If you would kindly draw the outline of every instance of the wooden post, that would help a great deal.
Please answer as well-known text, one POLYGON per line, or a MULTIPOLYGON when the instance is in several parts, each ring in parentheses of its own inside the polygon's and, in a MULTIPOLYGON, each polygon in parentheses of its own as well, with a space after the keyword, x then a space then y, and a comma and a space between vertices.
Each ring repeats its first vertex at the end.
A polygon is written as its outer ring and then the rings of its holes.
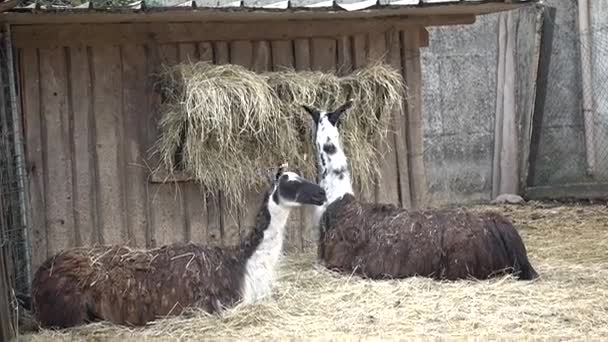
MULTIPOLYGON (((395 109, 392 114, 393 115, 392 130, 391 135, 395 148, 393 152, 395 155, 398 185, 399 189, 399 198, 401 206, 405 208, 410 208, 412 206, 408 165, 409 165, 407 153, 408 149, 407 142, 407 138, 405 134, 407 127, 407 120, 403 112, 395 109)), ((388 59, 391 65, 402 72, 403 70, 401 56, 401 50, 400 33, 395 29, 391 29, 387 34, 388 59)), ((425 34, 428 36, 428 32, 423 29, 425 34)), ((403 103, 404 108, 408 103, 403 103)))
POLYGON ((533 49, 533 57, 531 67, 531 71, 527 76, 531 86, 530 91, 531 95, 526 100, 526 112, 522 113, 521 122, 521 135, 519 168, 520 172, 519 177, 519 193, 524 193, 527 185, 528 175, 530 164, 530 155, 532 139, 532 125, 536 99, 537 89, 537 79, 539 71, 539 66, 541 46, 541 41, 544 17, 544 9, 536 8, 536 14, 533 49))
POLYGON ((513 30, 515 23, 512 11, 499 15, 499 50, 497 84, 497 95, 495 125, 495 144, 493 162, 492 189, 492 198, 505 193, 517 193, 519 188, 518 165, 518 145, 519 141, 518 136, 515 86, 517 70, 515 60, 516 36, 513 30))
POLYGON ((420 40, 420 27, 415 27, 402 33, 403 55, 403 64, 405 68, 405 81, 408 88, 406 112, 407 112, 407 145, 409 149, 408 157, 409 175, 412 208, 419 208, 427 205, 427 186, 424 162, 424 158, 422 114, 421 83, 420 40))
POLYGON ((9 267, 10 258, 8 254, 8 245, 4 246, 0 245, 0 340, 5 341, 10 341, 15 335, 15 327, 13 324, 13 320, 11 312, 10 297, 11 292, 10 279, 9 275, 10 273, 7 267, 9 267))

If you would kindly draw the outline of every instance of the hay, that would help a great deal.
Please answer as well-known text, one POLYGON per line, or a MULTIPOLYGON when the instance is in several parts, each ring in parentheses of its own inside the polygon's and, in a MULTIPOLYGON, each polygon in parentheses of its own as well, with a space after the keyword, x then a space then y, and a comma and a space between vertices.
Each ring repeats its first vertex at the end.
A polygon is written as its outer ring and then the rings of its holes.
POLYGON ((542 278, 534 282, 520 282, 508 276, 486 281, 438 282, 422 278, 414 278, 398 281, 368 281, 354 277, 340 276, 315 265, 312 254, 294 255, 287 258, 272 299, 256 305, 240 307, 229 311, 221 318, 200 313, 158 321, 146 328, 132 329, 99 323, 62 332, 44 331, 40 334, 27 336, 26 341, 111 340, 132 341, 150 339, 177 340, 223 339, 268 340, 302 339, 373 338, 391 339, 424 336, 433 338, 485 336, 495 338, 559 338, 573 340, 585 337, 608 337, 608 213, 606 205, 582 206, 549 206, 533 204, 526 206, 505 206, 493 207, 512 217, 525 240, 532 261, 542 278))
POLYGON ((316 170, 316 161, 311 131, 311 119, 302 109, 303 104, 315 106, 322 109, 334 109, 349 98, 354 99, 354 105, 344 121, 344 145, 350 160, 353 177, 365 187, 379 174, 380 151, 385 150, 392 111, 402 107, 404 87, 400 73, 390 66, 376 63, 343 77, 321 72, 299 72, 288 70, 258 74, 236 65, 213 65, 203 62, 197 62, 165 67, 160 75, 161 92, 164 96, 160 126, 161 135, 153 149, 160 155, 162 170, 176 170, 175 155, 183 141, 183 169, 203 185, 209 195, 222 190, 231 207, 242 202, 247 191, 258 190, 265 182, 264 174, 258 171, 267 169, 285 160, 308 177, 314 177, 316 170))
POLYGON ((212 193, 222 190, 232 204, 240 203, 246 190, 264 180, 261 175, 252 171, 271 166, 282 156, 295 153, 296 144, 291 133, 292 129, 284 116, 276 115, 278 111, 278 104, 271 88, 256 74, 242 67, 234 65, 215 66, 205 63, 187 63, 165 68, 160 76, 161 92, 164 97, 161 109, 162 119, 159 124, 161 136, 155 147, 155 153, 159 153, 164 168, 168 170, 176 170, 174 155, 183 141, 183 168, 212 193))

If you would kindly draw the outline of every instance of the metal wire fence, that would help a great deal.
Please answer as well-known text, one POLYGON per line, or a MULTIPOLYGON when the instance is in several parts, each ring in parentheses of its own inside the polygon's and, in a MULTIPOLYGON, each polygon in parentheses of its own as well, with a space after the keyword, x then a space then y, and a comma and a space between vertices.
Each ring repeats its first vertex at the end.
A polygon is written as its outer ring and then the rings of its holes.
MULTIPOLYGON (((0 42, 0 93, 0 255, 0 276, 2 280, 0 288, 0 295, 8 307, 3 307, 5 314, 8 310, 10 317, 10 321, 16 322, 17 316, 17 307, 16 296, 20 294, 27 294, 29 289, 30 264, 28 235, 26 230, 25 187, 24 166, 20 133, 20 122, 14 120, 17 108, 16 99, 16 87, 12 77, 14 78, 13 65, 8 61, 12 61, 12 53, 6 37, 10 34, 3 30, 0 42)), ((16 324, 12 324, 12 329, 16 331, 16 324)), ((5 316, 3 328, 7 325, 5 316)))
POLYGON ((590 28, 580 32, 577 18, 561 10, 562 14, 549 12, 545 17, 541 51, 539 77, 537 85, 537 98, 533 126, 529 177, 527 186, 557 186, 583 184, 608 184, 608 23, 592 23, 590 28))

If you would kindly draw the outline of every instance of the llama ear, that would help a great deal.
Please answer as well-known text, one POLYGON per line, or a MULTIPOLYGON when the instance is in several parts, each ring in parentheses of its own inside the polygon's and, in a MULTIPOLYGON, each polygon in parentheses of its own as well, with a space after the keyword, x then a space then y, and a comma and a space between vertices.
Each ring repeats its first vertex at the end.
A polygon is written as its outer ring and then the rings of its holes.
POLYGON ((277 181, 280 177, 286 170, 288 167, 288 163, 284 163, 280 165, 279 165, 277 169, 277 171, 275 175, 275 181, 277 181))
POLYGON ((320 117, 320 113, 318 110, 313 108, 306 105, 302 105, 302 106, 311 116, 316 124, 318 124, 320 117))
POLYGON ((340 118, 346 111, 352 107, 353 101, 352 99, 349 99, 342 105, 333 112, 327 115, 328 119, 332 125, 338 127, 340 123, 340 118))

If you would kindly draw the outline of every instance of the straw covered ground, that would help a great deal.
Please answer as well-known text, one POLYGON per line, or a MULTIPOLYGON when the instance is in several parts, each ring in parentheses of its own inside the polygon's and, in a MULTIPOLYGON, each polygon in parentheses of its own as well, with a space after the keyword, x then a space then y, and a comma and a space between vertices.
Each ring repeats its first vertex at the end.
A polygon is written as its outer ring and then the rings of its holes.
MULTIPOLYGON (((541 278, 533 282, 521 282, 508 277, 485 281, 436 282, 428 279, 414 278, 398 281, 370 281, 334 274, 315 265, 312 254, 292 255, 285 259, 279 283, 272 298, 262 304, 237 308, 220 317, 211 317, 197 312, 190 316, 162 320, 146 328, 132 329, 100 323, 61 332, 45 331, 22 339, 29 341, 95 340, 113 340, 130 341, 161 338, 166 340, 212 338, 236 338, 248 340, 282 340, 286 338, 326 339, 430 337, 447 338, 470 336, 498 338, 549 338, 578 339, 585 336, 608 338, 608 207, 604 204, 577 204, 529 203, 525 206, 503 205, 494 207, 512 218, 526 242, 530 257, 541 278)), ((489 208, 478 206, 474 210, 489 208)))

